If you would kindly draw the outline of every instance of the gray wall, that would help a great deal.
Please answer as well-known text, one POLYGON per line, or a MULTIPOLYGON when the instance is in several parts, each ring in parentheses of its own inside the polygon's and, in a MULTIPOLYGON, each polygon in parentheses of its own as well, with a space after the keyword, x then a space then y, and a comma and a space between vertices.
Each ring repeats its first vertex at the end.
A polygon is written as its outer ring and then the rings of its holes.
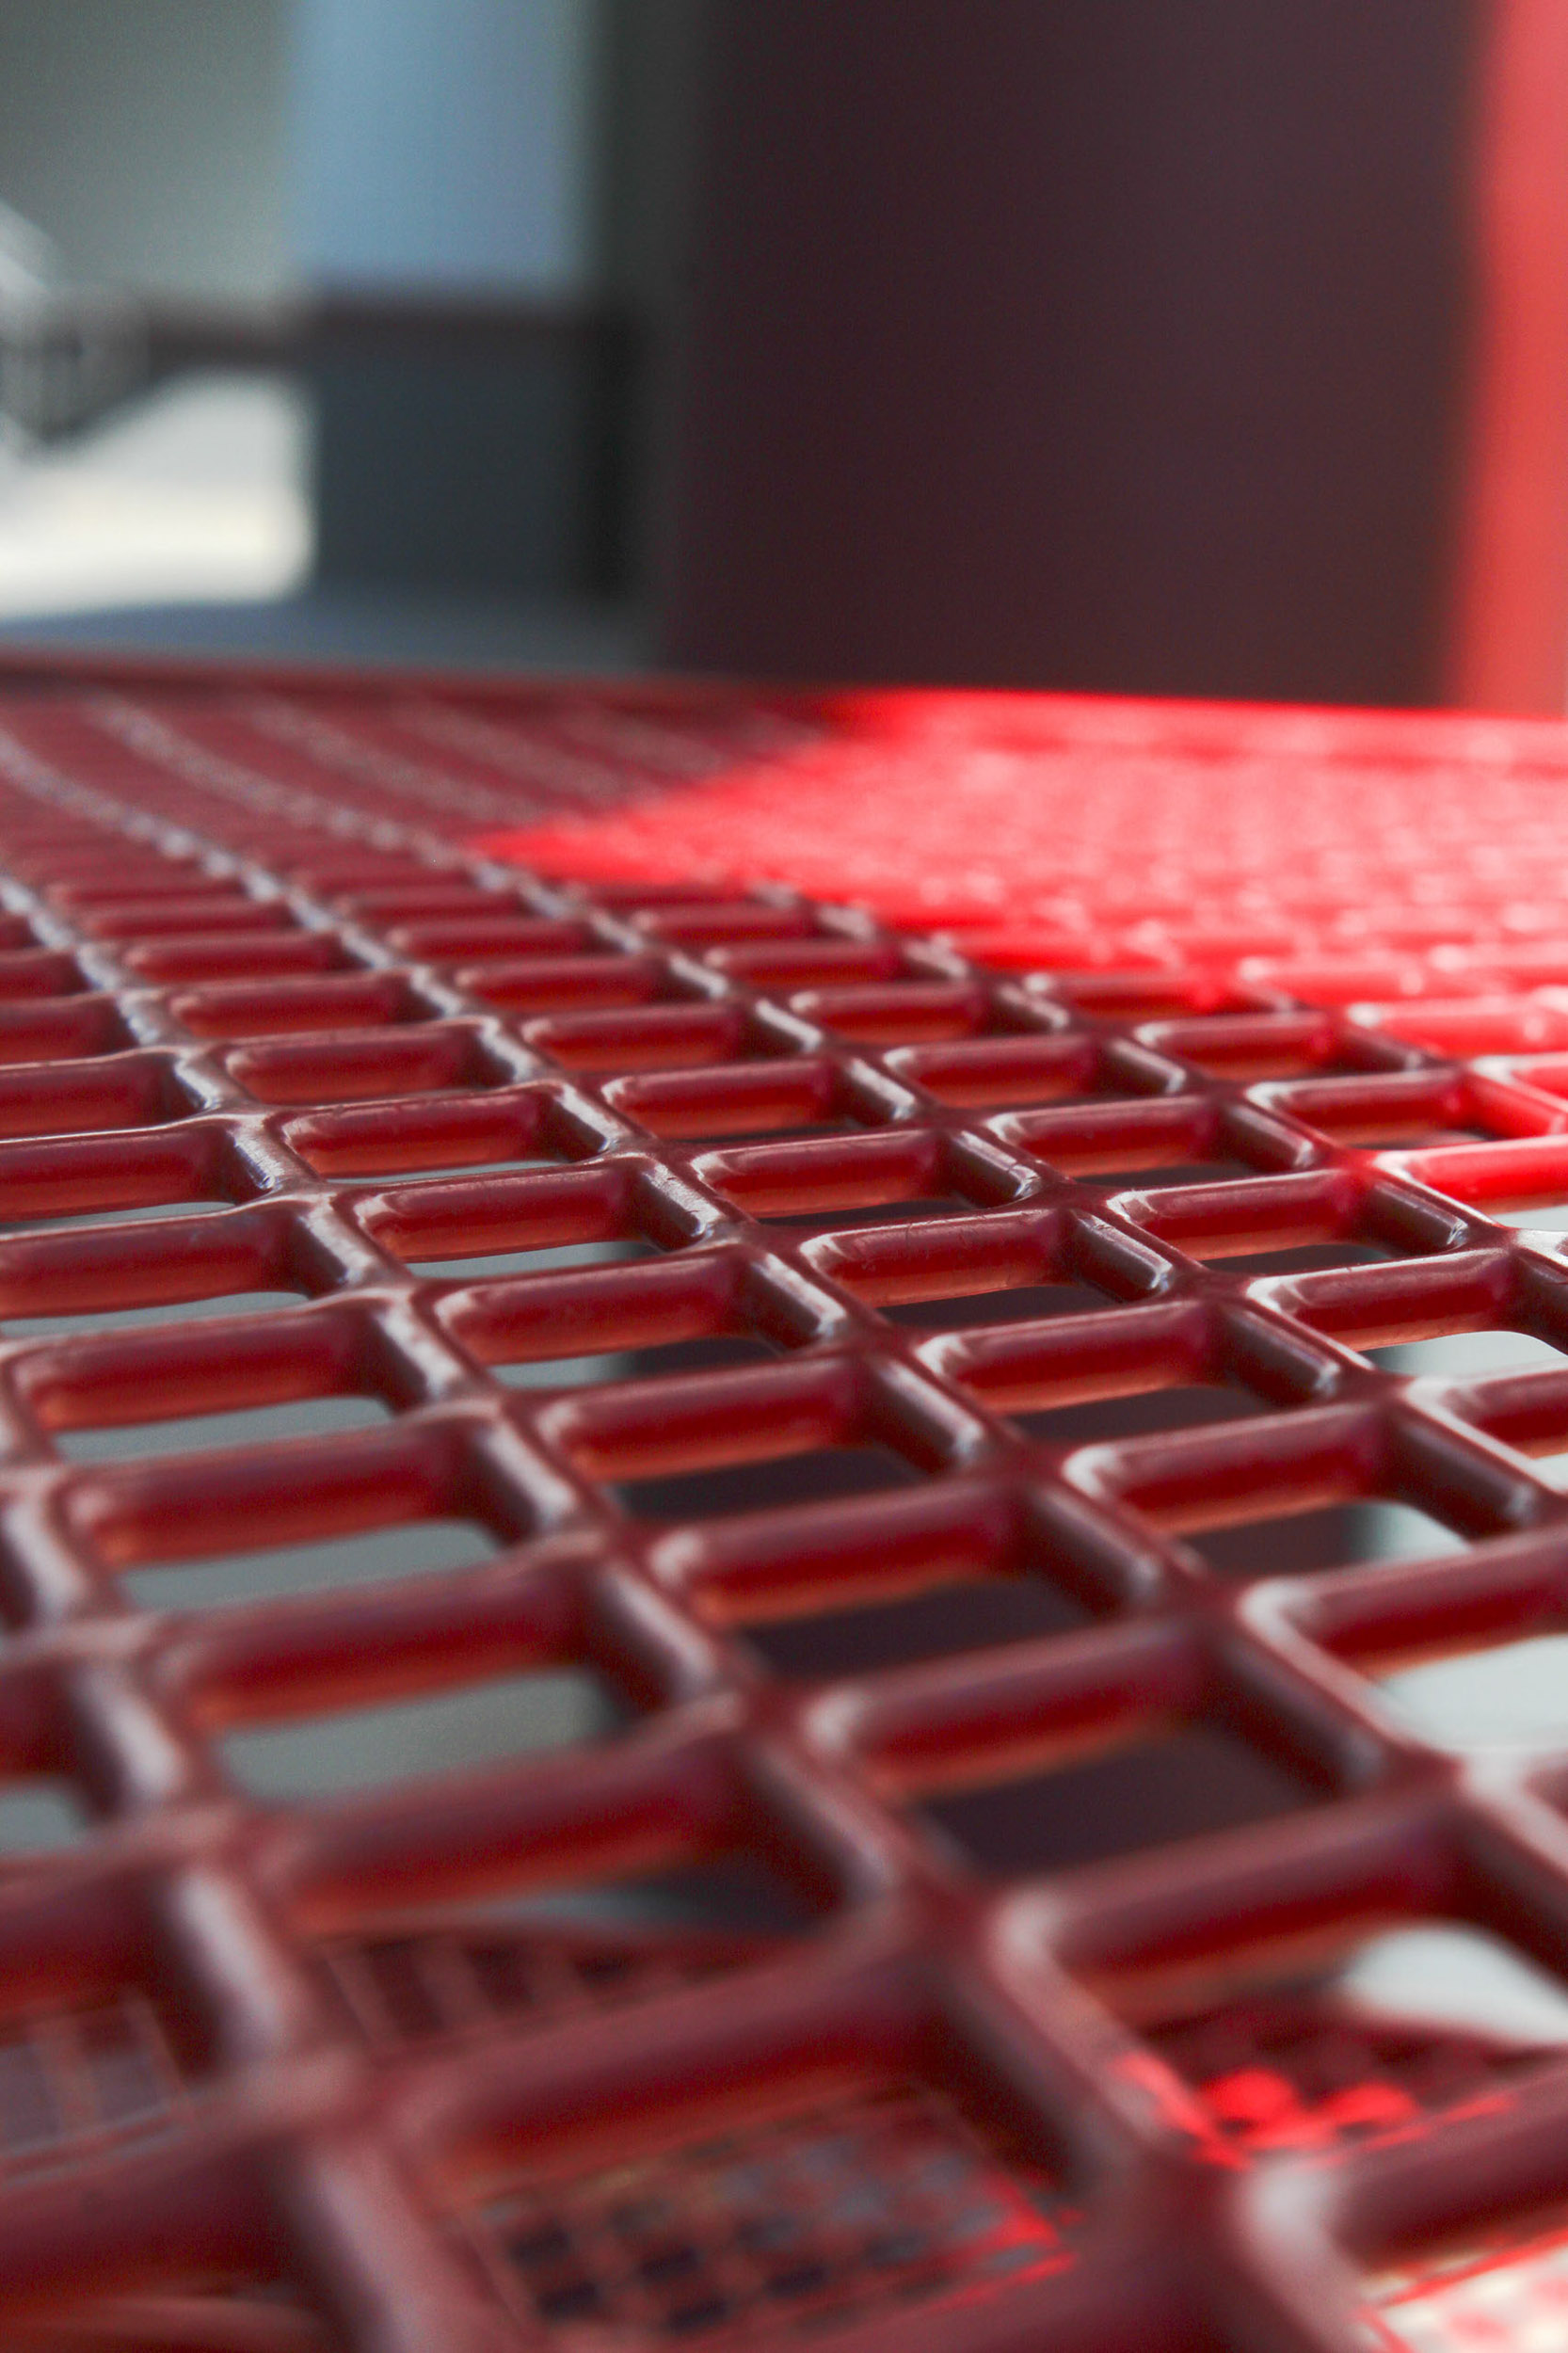
POLYGON ((600 0, 300 0, 297 83, 298 192, 296 216, 300 264, 311 280, 328 288, 503 293, 570 300, 591 291, 598 275, 595 152, 603 12, 600 0))
POLYGON ((296 275, 286 217, 284 170, 294 0, 0 0, 0 197, 57 239, 73 269, 179 299, 265 298, 287 290, 296 275))
POLYGON ((600 273, 597 143, 605 13, 617 0, 0 0, 0 198, 57 238, 73 268, 179 298, 267 298, 303 282, 345 289, 506 293, 568 300, 591 293, 600 273))

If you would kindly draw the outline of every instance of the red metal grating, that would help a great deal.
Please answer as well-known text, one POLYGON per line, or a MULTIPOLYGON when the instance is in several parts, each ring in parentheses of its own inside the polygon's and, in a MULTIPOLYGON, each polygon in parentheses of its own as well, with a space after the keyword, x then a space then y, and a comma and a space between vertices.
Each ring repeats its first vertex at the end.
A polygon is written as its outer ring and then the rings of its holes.
POLYGON ((1560 2230, 1568 2182, 1568 858, 1559 847, 1568 728, 1509 723, 951 696, 851 697, 14 670, 0 700, 0 2333, 30 2353, 375 2353, 811 2343, 867 2353, 1337 2353, 1567 2344, 1560 2230))

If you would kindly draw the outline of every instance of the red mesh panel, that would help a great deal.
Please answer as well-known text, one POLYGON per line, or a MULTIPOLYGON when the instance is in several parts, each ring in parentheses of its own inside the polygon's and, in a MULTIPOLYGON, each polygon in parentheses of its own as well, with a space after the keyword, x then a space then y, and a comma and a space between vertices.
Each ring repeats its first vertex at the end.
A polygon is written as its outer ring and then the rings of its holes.
POLYGON ((449 2353, 515 2345, 853 2345, 856 2353, 1330 2353, 1568 2344, 1560 2241, 1568 2092, 1568 864, 1560 846, 1568 731, 1544 725, 975 697, 835 697, 14 671, 0 718, 0 2337, 33 2353, 449 2353))

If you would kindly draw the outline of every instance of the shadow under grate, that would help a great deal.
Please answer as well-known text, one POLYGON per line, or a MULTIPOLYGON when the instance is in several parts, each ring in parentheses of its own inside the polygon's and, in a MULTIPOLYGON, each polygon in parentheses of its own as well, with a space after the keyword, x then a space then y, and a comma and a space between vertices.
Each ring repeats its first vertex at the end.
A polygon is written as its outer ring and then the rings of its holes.
POLYGON ((193 2059, 178 2024, 165 2009, 138 1992, 97 2004, 40 2010, 0 2025, 0 2179, 62 2163, 78 2163, 98 2150, 170 2132, 190 2117, 193 2098, 193 2059))
POLYGON ((360 2032, 377 2048, 388 2050, 500 2028, 533 2030, 675 1991, 765 1959, 816 1926, 817 1910, 750 1857, 736 1854, 638 1878, 595 1882, 552 1895, 527 1896, 403 1913, 322 1945, 321 1960, 360 2032))
POLYGON ((793 2116, 554 2183, 520 2186, 465 2218, 466 2229, 510 2309, 546 2330, 630 2329, 685 2343, 722 2333, 728 2345, 805 2335, 953 2291, 1042 2274, 1065 2263, 1074 2214, 1047 2177, 1003 2164, 944 2098, 920 2086, 901 2085, 856 2092, 793 2116))

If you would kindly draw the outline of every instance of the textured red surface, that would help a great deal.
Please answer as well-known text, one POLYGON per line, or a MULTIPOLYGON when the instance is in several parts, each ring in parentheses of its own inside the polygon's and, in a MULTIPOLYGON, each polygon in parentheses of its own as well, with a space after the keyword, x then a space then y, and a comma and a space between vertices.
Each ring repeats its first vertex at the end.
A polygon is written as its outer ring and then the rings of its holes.
POLYGON ((0 696, 0 1840, 18 1804, 34 1849, 0 1858, 0 2331, 7 2345, 279 2352, 664 2344, 1295 2353, 1551 2342, 1568 2122, 1568 1717, 1533 1697, 1482 1754, 1434 1714, 1424 1662, 1553 1638, 1568 1615, 1568 856, 1560 845, 1568 731, 1539 725, 952 697, 836 698, 16 672, 0 696), (458 1771, 441 1742, 353 1785, 312 1727, 489 1689, 501 1745, 458 1771), (200 1419, 316 1400, 375 1426, 214 1446, 200 1419), (1448 1377, 1368 1353, 1474 1332, 1507 1334, 1493 1369, 1448 1377), (1481 2018, 1437 1965, 1458 1951, 1513 1988, 1481 2018), (408 1572, 408 1532, 458 1528, 456 1555, 408 1572), (360 1539, 355 1575, 284 1569, 360 1539))

